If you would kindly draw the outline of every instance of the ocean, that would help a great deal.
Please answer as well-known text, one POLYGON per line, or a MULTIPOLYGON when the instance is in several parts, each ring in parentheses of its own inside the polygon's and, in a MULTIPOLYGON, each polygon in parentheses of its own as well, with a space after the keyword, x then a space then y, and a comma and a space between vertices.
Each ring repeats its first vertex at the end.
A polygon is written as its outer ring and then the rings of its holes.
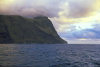
POLYGON ((100 67, 100 45, 98 44, 0 44, 0 67, 100 67))

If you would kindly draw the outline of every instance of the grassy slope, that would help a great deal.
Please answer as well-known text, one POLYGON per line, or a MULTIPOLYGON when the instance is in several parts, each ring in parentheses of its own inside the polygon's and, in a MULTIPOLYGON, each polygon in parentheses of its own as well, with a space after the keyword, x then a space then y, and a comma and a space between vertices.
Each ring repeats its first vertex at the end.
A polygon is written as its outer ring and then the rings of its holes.
POLYGON ((66 43, 65 41, 61 39, 55 30, 50 20, 46 17, 39 17, 32 19, 26 18, 19 16, 9 16, 5 15, 4 17, 4 15, 0 15, 0 32, 4 32, 8 34, 5 36, 6 38, 1 37, 1 40, 4 40, 2 39, 9 41, 9 42, 6 42, 8 43, 10 42, 11 43, 66 43), (9 39, 6 39, 7 38, 9 39))

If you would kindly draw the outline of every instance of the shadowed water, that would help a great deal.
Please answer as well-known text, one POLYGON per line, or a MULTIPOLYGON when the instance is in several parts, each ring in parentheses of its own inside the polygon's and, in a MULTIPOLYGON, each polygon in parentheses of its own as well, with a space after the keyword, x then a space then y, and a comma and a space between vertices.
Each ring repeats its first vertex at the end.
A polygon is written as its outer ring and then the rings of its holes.
POLYGON ((71 45, 70 43, 70 45, 64 44, 31 44, 33 45, 27 44, 0 44, 0 67, 100 67, 100 45, 79 45, 75 44, 71 45))

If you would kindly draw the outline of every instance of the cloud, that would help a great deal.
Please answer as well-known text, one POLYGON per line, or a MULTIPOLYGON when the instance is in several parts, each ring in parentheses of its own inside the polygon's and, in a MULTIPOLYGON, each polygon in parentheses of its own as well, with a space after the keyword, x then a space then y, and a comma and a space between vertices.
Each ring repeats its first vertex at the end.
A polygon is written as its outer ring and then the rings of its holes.
POLYGON ((68 41, 68 44, 100 44, 100 39, 69 39, 71 40, 66 39, 64 39, 68 41))
POLYGON ((60 36, 64 38, 64 37, 70 39, 68 38, 78 39, 82 38, 93 39, 100 39, 99 35, 100 33, 100 0, 0 0, 0 14, 7 15, 19 15, 27 17, 31 17, 40 16, 40 15, 49 17, 49 18, 53 23, 56 29, 60 36))
POLYGON ((21 1, 17 0, 1 0, 0 3, 0 14, 9 14, 7 15, 11 14, 15 14, 25 16, 32 16, 30 17, 34 16, 32 17, 40 15, 51 17, 55 17, 56 16, 57 18, 58 14, 59 10, 60 12, 59 4, 60 4, 59 0, 54 0, 56 1, 50 0, 19 0, 21 1), (52 5, 56 4, 55 5, 55 6, 52 5))
MULTIPOLYGON (((96 4, 100 1, 96 0, 97 1, 93 0, 74 0, 76 1, 72 0, 0 0, 0 14, 16 14, 24 16, 31 16, 29 15, 33 16, 40 15, 44 15, 50 17, 67 16, 65 17, 72 18, 83 17, 87 15, 88 13, 93 11, 94 6, 91 6, 95 3, 93 2, 96 2, 96 4)), ((96 5, 96 9, 99 7, 97 7, 98 5, 96 5)))
POLYGON ((75 26, 71 27, 71 30, 67 32, 61 32, 60 34, 61 36, 66 38, 69 39, 79 39, 83 38, 88 40, 89 39, 100 39, 100 35, 99 37, 100 33, 100 24, 95 24, 97 25, 93 25, 93 28, 89 28, 85 29, 77 30, 75 26))

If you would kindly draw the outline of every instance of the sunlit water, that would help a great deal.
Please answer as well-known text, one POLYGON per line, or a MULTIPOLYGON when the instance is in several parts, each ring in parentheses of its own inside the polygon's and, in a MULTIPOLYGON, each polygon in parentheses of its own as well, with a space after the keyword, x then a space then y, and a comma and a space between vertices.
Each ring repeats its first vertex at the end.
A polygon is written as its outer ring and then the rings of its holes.
POLYGON ((0 67, 100 67, 100 45, 78 45, 72 44, 74 45, 60 44, 35 44, 29 45, 31 44, 0 44, 0 67))

